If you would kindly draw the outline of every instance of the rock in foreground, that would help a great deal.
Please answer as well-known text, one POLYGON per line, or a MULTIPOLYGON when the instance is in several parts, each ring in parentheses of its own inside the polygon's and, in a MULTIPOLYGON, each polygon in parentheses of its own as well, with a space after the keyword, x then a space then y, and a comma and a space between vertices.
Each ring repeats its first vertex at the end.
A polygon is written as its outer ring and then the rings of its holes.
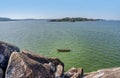
POLYGON ((74 68, 74 67, 70 69, 65 73, 65 78, 82 78, 83 77, 83 73, 84 73, 82 68, 74 68))
POLYGON ((13 45, 9 44, 5 42, 0 41, 0 78, 120 78, 120 67, 115 68, 107 69, 98 70, 98 71, 85 74, 84 73, 82 68, 73 68, 69 69, 65 74, 64 72, 64 63, 57 58, 50 58, 42 56, 43 55, 36 54, 28 50, 24 50, 21 52, 19 52, 19 48, 13 45), (8 61, 9 59, 9 63, 8 61), (7 66, 7 70, 6 68, 7 66))
POLYGON ((14 52, 12 53, 10 58, 9 61, 5 75, 5 78, 54 78, 58 77, 59 78, 63 77, 64 71, 64 65, 59 59, 55 58, 50 58, 42 56, 38 54, 36 54, 28 50, 23 50, 22 52, 18 53, 19 52, 14 52), (57 76, 56 74, 57 72, 57 76))
MULTIPOLYGON (((51 58, 45 57, 39 54, 35 54, 34 52, 24 49, 23 51, 22 49, 22 53, 32 59, 42 64, 48 63, 47 64, 51 62, 55 65, 56 68, 57 66, 58 65, 62 65, 64 68, 64 63, 57 58, 51 58)), ((64 70, 64 69, 63 68, 63 70, 64 70)))
POLYGON ((12 53, 12 54, 10 58, 8 66, 6 71, 5 78, 54 78, 54 73, 50 72, 50 68, 51 70, 49 63, 47 66, 43 65, 40 63, 32 59, 31 59, 22 53, 19 53, 16 52, 12 53))
POLYGON ((8 63, 9 58, 12 52, 16 51, 19 52, 20 51, 19 48, 14 45, 1 41, 0 42, 0 68, 1 68, 5 71, 6 68, 8 63))
POLYGON ((108 69, 97 70, 99 71, 89 73, 84 76, 84 78, 120 78, 120 67, 116 68, 112 68, 108 69))

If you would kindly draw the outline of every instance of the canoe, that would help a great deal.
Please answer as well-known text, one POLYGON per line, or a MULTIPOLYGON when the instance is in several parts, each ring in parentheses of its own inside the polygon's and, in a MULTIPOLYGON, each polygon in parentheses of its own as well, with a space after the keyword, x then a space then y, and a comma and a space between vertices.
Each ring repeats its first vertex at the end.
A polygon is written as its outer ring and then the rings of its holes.
POLYGON ((70 52, 72 50, 68 49, 57 49, 58 52, 70 52))

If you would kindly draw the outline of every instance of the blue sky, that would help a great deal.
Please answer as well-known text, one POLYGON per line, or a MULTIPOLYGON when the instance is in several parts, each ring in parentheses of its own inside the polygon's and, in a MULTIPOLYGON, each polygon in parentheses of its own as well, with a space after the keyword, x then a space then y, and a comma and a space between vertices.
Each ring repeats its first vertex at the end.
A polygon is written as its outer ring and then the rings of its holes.
POLYGON ((54 18, 71 17, 82 17, 95 18, 112 19, 120 19, 120 0, 0 0, 0 17, 4 17, 17 18, 54 18))

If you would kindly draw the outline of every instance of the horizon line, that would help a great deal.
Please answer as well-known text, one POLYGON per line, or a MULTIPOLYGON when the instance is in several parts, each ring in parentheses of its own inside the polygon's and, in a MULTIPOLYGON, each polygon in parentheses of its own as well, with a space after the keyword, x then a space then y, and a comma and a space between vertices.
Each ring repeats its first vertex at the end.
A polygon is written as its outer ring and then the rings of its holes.
POLYGON ((114 18, 109 19, 111 18, 106 19, 108 18, 96 18, 92 17, 94 18, 88 17, 83 17, 77 16, 79 17, 74 16, 76 17, 71 16, 59 17, 55 17, 51 18, 53 17, 49 18, 42 18, 30 17, 19 18, 9 17, 3 17, 5 16, 1 17, 0 15, 0 18, 5 18, 14 19, 12 20, 17 19, 60 19, 68 17, 69 18, 84 18, 93 19, 97 19, 110 20, 120 20, 120 19, 114 18))

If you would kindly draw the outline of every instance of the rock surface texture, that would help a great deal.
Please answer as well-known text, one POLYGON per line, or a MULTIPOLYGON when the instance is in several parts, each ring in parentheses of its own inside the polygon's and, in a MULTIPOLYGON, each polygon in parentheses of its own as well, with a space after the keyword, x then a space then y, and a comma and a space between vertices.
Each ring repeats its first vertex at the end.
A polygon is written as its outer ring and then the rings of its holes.
POLYGON ((2 78, 2 77, 3 76, 3 78, 6 76, 4 76, 5 74, 6 69, 8 64, 8 60, 9 60, 11 54, 13 54, 11 53, 15 51, 20 52, 19 48, 17 46, 10 44, 6 42, 0 41, 0 67, 2 71, 3 75, 2 75, 0 73, 0 78, 2 78))
POLYGON ((54 78, 58 77, 54 74, 57 72, 58 72, 58 68, 59 66, 60 67, 59 69, 60 71, 59 75, 58 74, 59 78, 63 76, 64 72, 64 65, 59 59, 55 58, 49 58, 42 56, 38 54, 36 54, 28 50, 22 50, 24 51, 17 53, 19 52, 14 52, 12 53, 10 58, 9 61, 5 75, 5 78, 54 78), (62 69, 60 70, 60 68, 62 69))
POLYGON ((45 66, 38 62, 32 59, 31 59, 22 53, 15 52, 13 53, 12 54, 10 58, 8 66, 6 71, 5 78, 54 78, 54 73, 51 73, 49 69, 47 68, 49 67, 50 69, 49 64, 48 67, 45 66))
POLYGON ((102 69, 95 72, 92 72, 85 75, 84 78, 120 78, 120 67, 116 67, 118 68, 112 68, 106 69, 102 69))
POLYGON ((45 56, 39 55, 39 54, 35 54, 35 53, 33 53, 32 51, 29 51, 29 50, 22 50, 22 53, 31 59, 32 59, 44 65, 44 66, 48 66, 49 65, 50 66, 50 70, 51 72, 55 73, 56 78, 59 75, 59 77, 62 77, 64 73, 64 63, 57 58, 48 58, 48 57, 44 57, 45 56), (59 73, 59 74, 58 74, 59 73), (57 74, 57 75, 56 75, 57 74))
POLYGON ((74 67, 70 69, 65 73, 65 78, 82 78, 83 76, 83 69, 81 68, 74 68, 74 67))
POLYGON ((19 48, 14 45, 1 41, 0 42, 0 69, 1 67, 4 71, 6 69, 10 55, 11 55, 11 53, 15 51, 18 52, 20 51, 19 48))
POLYGON ((43 56, 39 54, 34 54, 36 53, 25 49, 21 51, 23 52, 22 53, 32 59, 38 62, 43 64, 52 62, 55 66, 56 67, 58 65, 62 65, 64 68, 64 63, 62 62, 57 58, 48 58, 43 56))

